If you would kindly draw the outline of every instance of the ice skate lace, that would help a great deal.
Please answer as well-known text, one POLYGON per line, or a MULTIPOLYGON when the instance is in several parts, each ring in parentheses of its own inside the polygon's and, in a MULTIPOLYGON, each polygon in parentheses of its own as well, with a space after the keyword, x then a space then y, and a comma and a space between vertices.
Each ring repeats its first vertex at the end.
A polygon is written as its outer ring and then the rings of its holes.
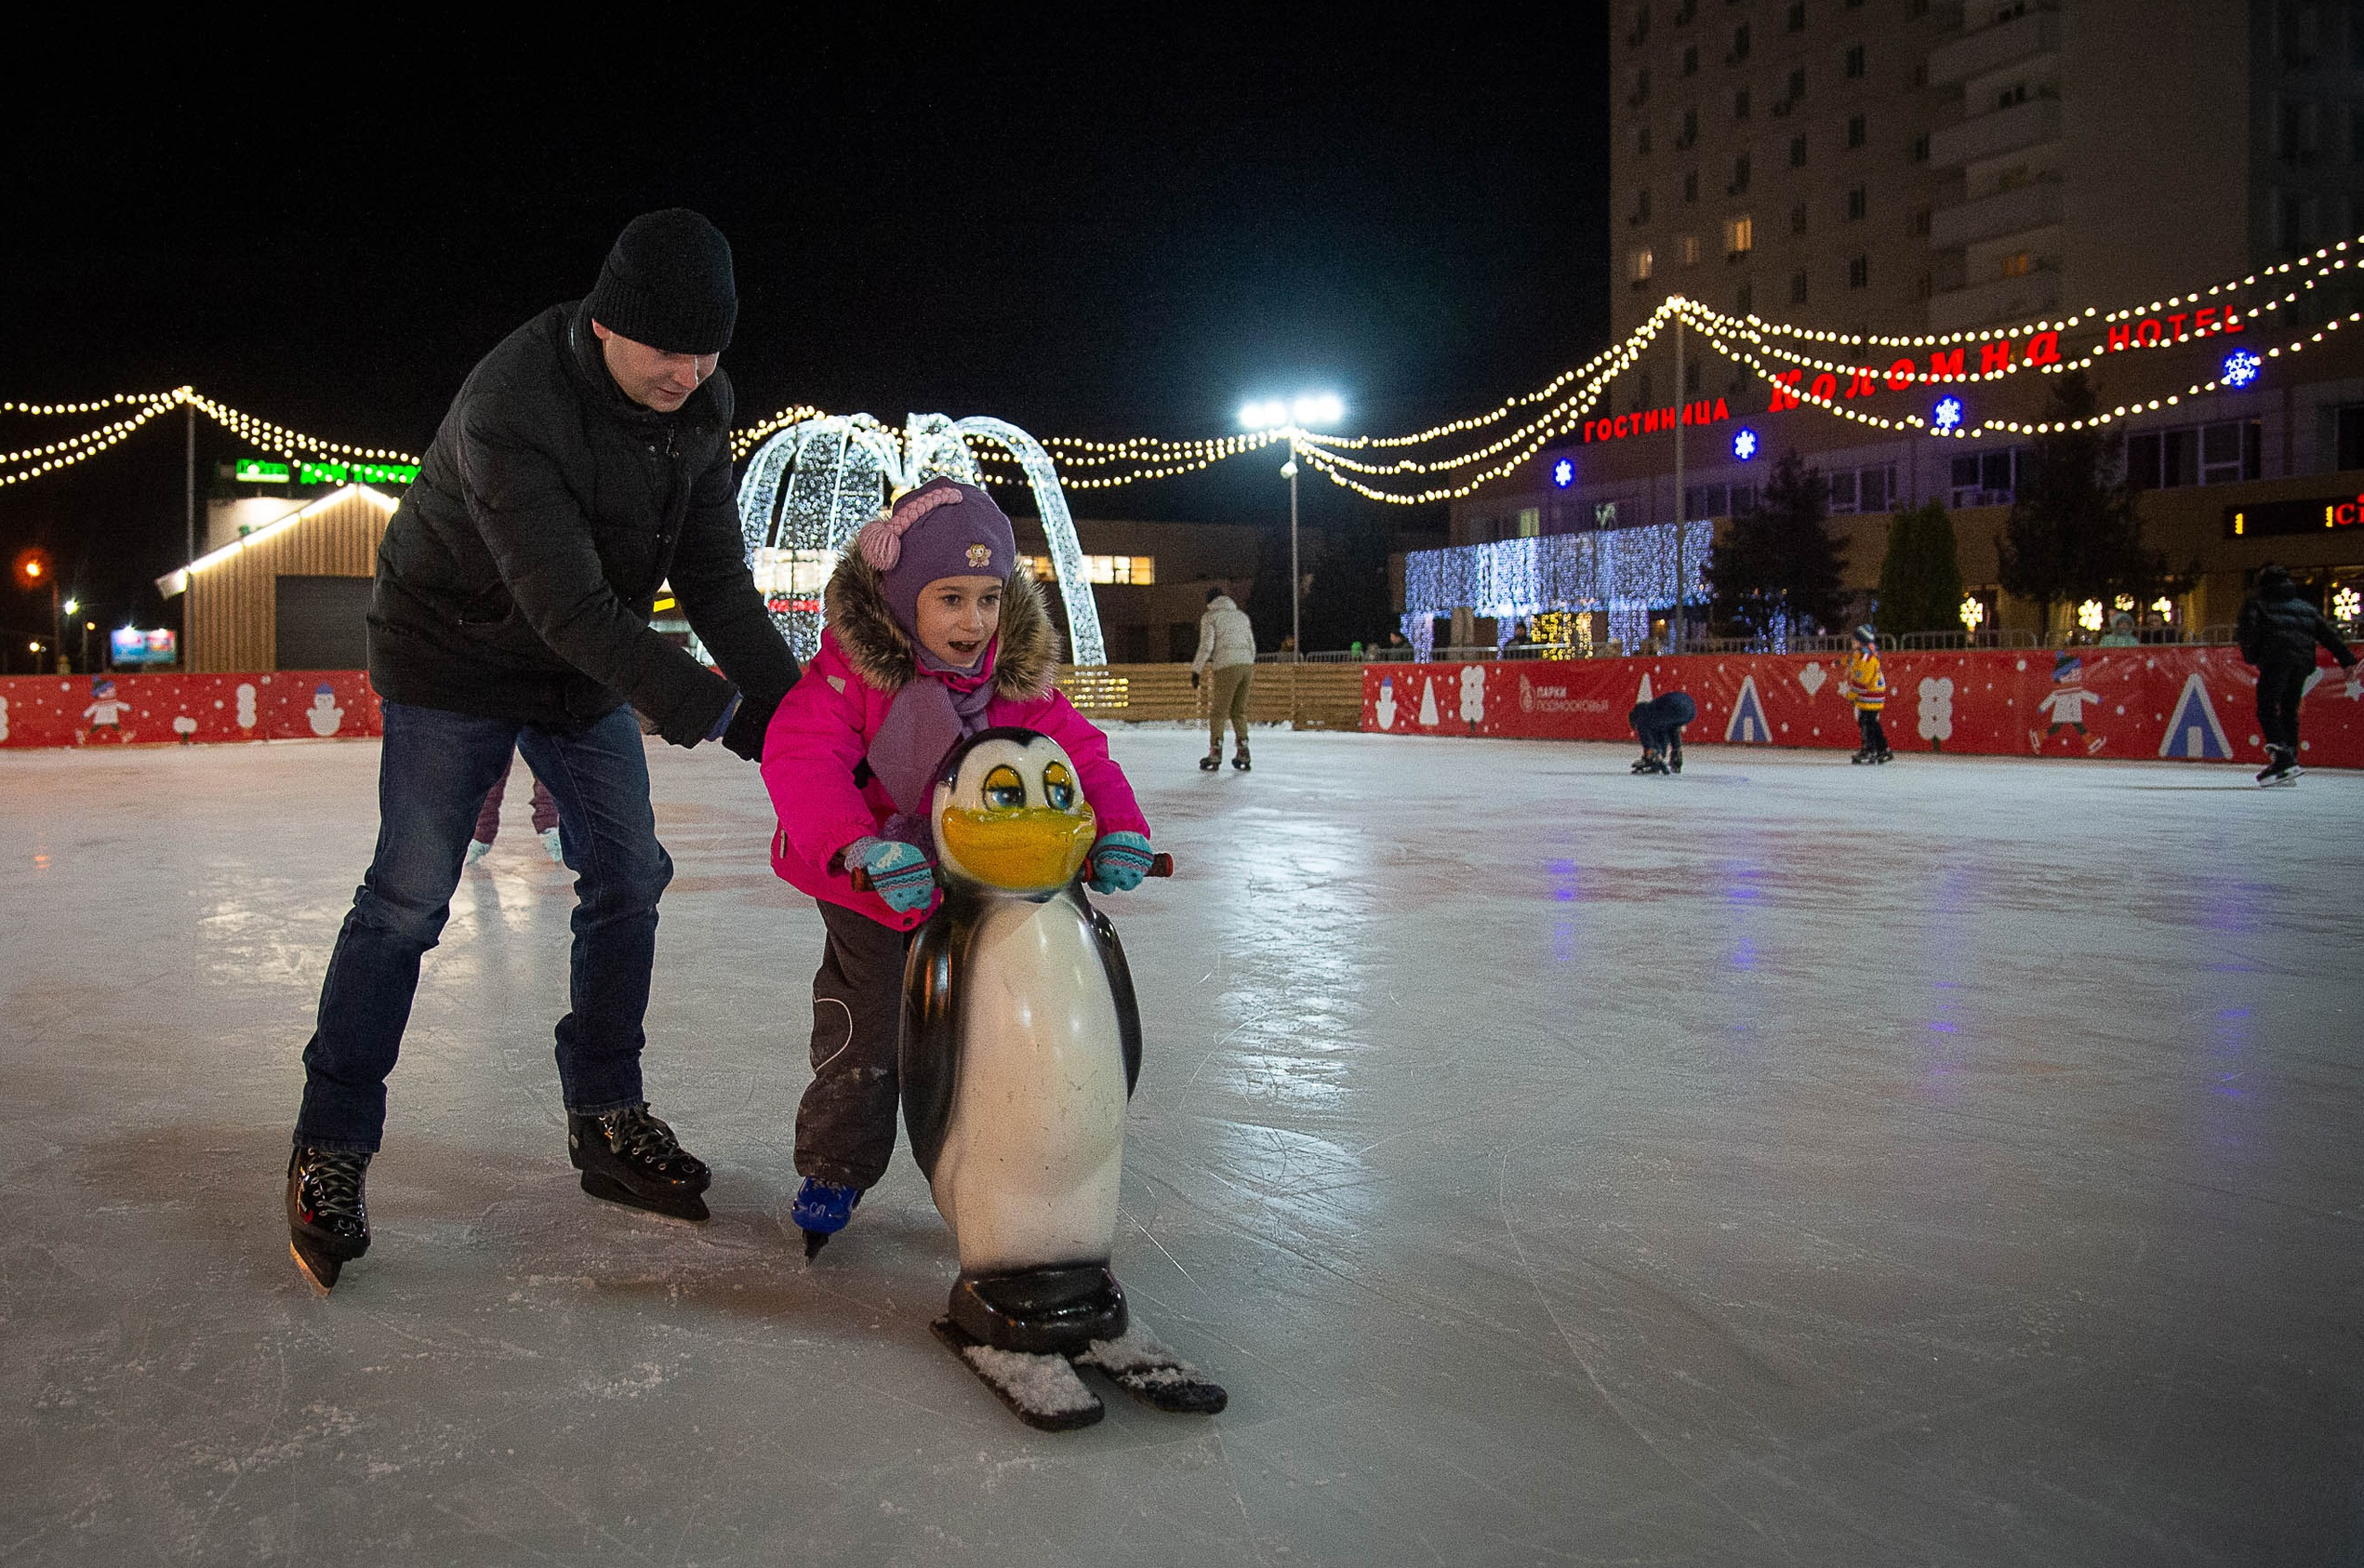
POLYGON ((364 1181, 368 1162, 367 1155, 340 1151, 313 1151, 307 1165, 305 1182, 313 1213, 324 1219, 343 1218, 365 1219, 364 1181))
POLYGON ((670 1124, 648 1114, 644 1109, 628 1108, 600 1119, 613 1151, 626 1158, 662 1166, 683 1153, 670 1124))

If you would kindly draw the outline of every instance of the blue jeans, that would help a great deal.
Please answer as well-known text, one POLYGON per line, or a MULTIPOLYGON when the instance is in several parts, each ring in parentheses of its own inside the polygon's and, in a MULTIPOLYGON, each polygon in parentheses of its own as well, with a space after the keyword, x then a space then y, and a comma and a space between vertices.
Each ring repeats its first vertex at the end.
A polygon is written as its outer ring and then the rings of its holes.
POLYGON ((483 800, 518 751, 556 799, 565 865, 577 873, 578 903, 572 917, 571 1010, 556 1026, 556 1058, 567 1110, 596 1115, 644 1100, 640 1063, 660 894, 672 877, 671 860, 656 837, 643 737, 628 708, 579 727, 551 728, 388 701, 383 704, 379 836, 371 866, 339 933, 321 994, 315 1032, 303 1053, 306 1084, 294 1136, 299 1146, 375 1152, 385 1120, 386 1080, 395 1065, 425 952, 438 942, 483 800))

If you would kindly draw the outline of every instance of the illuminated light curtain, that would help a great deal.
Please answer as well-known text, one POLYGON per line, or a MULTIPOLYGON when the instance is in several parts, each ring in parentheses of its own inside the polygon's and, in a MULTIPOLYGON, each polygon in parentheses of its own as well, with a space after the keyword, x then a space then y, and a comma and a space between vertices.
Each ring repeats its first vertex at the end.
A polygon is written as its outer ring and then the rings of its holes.
POLYGON ((1675 604, 1678 526, 1687 568, 1680 602, 1702 605, 1708 597, 1702 574, 1713 536, 1712 523, 1698 521, 1606 531, 1525 538, 1406 554, 1403 631, 1423 661, 1433 650, 1433 618, 1463 608, 1498 621, 1555 611, 1595 612, 1605 618, 1608 636, 1629 646, 1649 636, 1652 610, 1675 604))
POLYGON ((739 486, 737 503, 749 560, 776 624, 801 662, 817 654, 822 627, 822 593, 838 554, 855 533, 896 497, 940 474, 972 485, 983 483, 972 440, 989 441, 1008 451, 1025 474, 1045 529, 1078 664, 1105 664, 1104 641, 1072 521, 1054 466, 1041 445, 1021 429, 1000 419, 914 414, 900 435, 866 415, 830 416, 799 421, 777 432, 752 455, 739 486))

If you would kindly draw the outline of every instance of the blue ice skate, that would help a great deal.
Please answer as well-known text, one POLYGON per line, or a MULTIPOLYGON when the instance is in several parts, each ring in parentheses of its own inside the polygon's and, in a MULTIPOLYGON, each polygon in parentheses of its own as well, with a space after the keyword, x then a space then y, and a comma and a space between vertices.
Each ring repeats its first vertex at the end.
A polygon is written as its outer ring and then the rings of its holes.
POLYGON ((808 1176, 803 1180, 793 1204, 790 1216, 805 1236, 805 1255, 808 1260, 815 1256, 830 1237, 845 1228, 863 1193, 860 1188, 843 1186, 808 1176))

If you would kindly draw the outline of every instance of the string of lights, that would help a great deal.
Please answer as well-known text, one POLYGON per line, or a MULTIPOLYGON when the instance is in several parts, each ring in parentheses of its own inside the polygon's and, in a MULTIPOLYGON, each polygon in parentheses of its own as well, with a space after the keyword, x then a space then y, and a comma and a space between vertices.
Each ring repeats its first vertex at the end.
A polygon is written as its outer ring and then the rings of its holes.
MULTIPOLYGON (((2152 302, 1971 331, 1921 334, 1852 334, 1747 315, 1731 316, 1688 298, 1669 295, 1629 336, 1544 384, 1485 411, 1401 435, 1348 435, 1291 426, 1216 437, 1045 438, 1069 489, 1103 489, 1185 475, 1281 442, 1342 487, 1371 499, 1407 505, 1458 498, 1516 469, 1591 415, 1615 378, 1633 368, 1672 319, 1696 329, 1720 355, 1781 389, 1781 398, 1871 428, 1955 439, 2087 428, 2159 408, 2246 383, 2265 361, 2295 355, 2364 316, 2356 311, 2265 348, 2235 350, 2212 379, 2194 382, 2181 394, 2132 401, 2077 422, 1965 418, 1959 399, 1944 400, 1935 414, 1879 415, 1848 405, 1838 379, 1852 388, 1989 384, 2031 369, 2051 374, 2087 367, 2116 352, 2181 346, 2226 330, 2221 319, 2204 326, 2199 312, 2239 310, 2243 328, 2268 326, 2309 291, 2349 272, 2364 279, 2364 260, 2347 254, 2363 235, 2248 274, 2152 302), (1826 348, 1947 349, 2136 322, 2150 331, 2112 333, 2078 352, 2035 363, 2026 354, 2005 354, 1977 369, 1908 365, 1901 358, 1884 369, 1826 357, 1826 348), (1482 432, 1487 438, 1465 450, 1423 458, 1409 449, 1482 432), (1385 481, 1446 477, 1452 481, 1396 490, 1385 481)), ((183 386, 163 393, 122 393, 83 402, 0 402, 0 415, 49 417, 125 412, 126 416, 57 441, 0 454, 0 485, 20 484, 107 451, 166 409, 191 405, 246 445, 261 450, 417 464, 410 453, 326 440, 245 413, 183 386)), ((744 458, 777 432, 823 416, 818 408, 798 404, 731 434, 733 457, 744 458)), ((1028 484, 1026 466, 989 447, 979 447, 980 477, 991 485, 1028 484)))
MULTIPOLYGON (((2364 244, 2364 235, 2321 246, 2310 255, 2267 267, 2239 279, 2227 279, 2144 306, 2129 306, 2099 313, 2104 325, 2158 315, 2163 309, 2231 295, 2295 273, 2302 274, 2301 288, 2348 267, 2350 244, 2364 244)), ((2016 338, 2054 328, 2064 323, 2039 321, 1940 334, 1849 334, 1760 318, 1751 314, 1744 322, 1772 336, 1823 342, 1879 347, 1913 347, 1949 346, 1985 339, 2016 338)), ((2096 316, 2095 307, 2069 313, 2068 322, 2096 316)), ((1743 325, 1742 318, 1724 317, 1736 328, 1743 325)))
MULTIPOLYGON (((40 461, 0 475, 0 486, 22 483, 82 461, 122 442, 156 415, 177 405, 170 399, 152 402, 128 420, 118 421, 86 435, 85 444, 75 449, 42 458, 40 461)), ((11 454, 8 459, 0 459, 0 467, 21 459, 20 455, 11 454)))

